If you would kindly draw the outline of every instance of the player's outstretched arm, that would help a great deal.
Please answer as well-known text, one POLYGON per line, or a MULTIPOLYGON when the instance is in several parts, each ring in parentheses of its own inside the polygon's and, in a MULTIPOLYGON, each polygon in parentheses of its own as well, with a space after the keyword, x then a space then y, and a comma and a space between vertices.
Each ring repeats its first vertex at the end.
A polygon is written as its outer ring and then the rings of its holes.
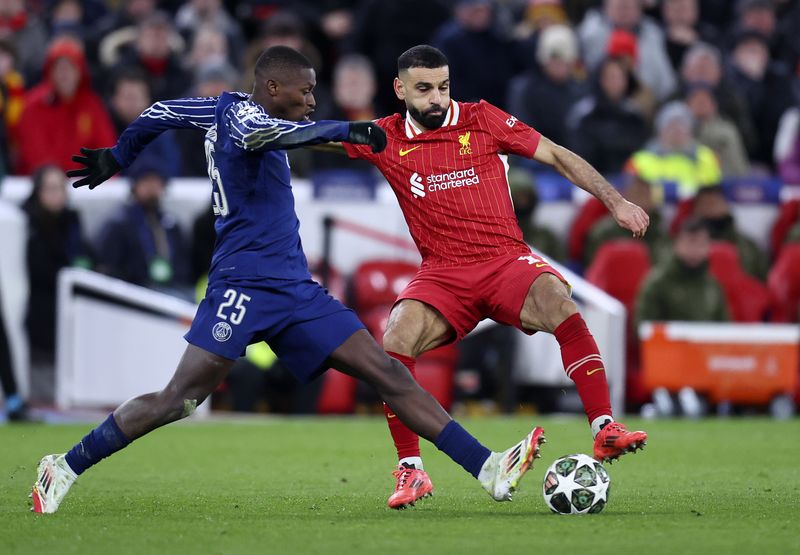
POLYGON ((230 106, 226 114, 228 129, 231 138, 236 145, 245 150, 256 152, 274 150, 282 150, 342 141, 370 145, 374 152, 380 152, 386 146, 386 137, 384 131, 372 121, 348 122, 328 120, 312 121, 290 121, 272 117, 258 105, 251 102, 241 102, 230 106))
POLYGON ((551 141, 542 136, 534 156, 535 160, 552 166, 562 175, 603 202, 620 226, 632 232, 634 237, 643 237, 649 224, 649 217, 643 209, 627 200, 598 172, 589 163, 573 152, 551 141))
POLYGON ((72 159, 85 167, 66 172, 69 177, 81 177, 72 187, 87 186, 92 189, 110 178, 123 168, 128 167, 148 144, 166 130, 178 128, 193 128, 206 131, 214 124, 214 113, 218 97, 203 97, 201 98, 188 98, 156 102, 148 108, 124 130, 115 147, 109 148, 93 149, 81 148, 81 156, 73 156, 72 159))

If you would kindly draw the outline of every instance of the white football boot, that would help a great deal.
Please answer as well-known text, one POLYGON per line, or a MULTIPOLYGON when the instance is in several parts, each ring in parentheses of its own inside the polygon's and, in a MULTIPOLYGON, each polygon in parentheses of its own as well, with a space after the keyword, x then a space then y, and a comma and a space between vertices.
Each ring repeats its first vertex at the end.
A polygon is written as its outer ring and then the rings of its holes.
POLYGON ((43 457, 38 466, 38 474, 37 479, 32 488, 31 496, 33 501, 32 511, 39 513, 55 513, 70 488, 77 478, 77 476, 68 465, 63 454, 59 455, 54 454, 43 457))
POLYGON ((483 465, 479 474, 478 479, 485 490, 497 501, 512 501, 512 495, 516 490, 521 479, 531 467, 534 459, 540 458, 540 446, 546 442, 543 428, 535 427, 524 439, 512 447, 501 453, 493 452, 483 465))

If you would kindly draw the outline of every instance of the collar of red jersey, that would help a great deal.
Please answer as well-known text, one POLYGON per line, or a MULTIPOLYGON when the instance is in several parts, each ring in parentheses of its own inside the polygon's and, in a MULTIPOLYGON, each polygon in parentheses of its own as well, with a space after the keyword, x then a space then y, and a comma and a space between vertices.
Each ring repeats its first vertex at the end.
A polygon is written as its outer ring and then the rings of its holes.
MULTIPOLYGON (((451 99, 449 107, 442 127, 449 126, 453 126, 457 124, 459 119, 460 109, 458 102, 451 99)), ((405 120, 405 131, 408 139, 412 139, 424 132, 414 122, 408 111, 407 110, 405 120)))

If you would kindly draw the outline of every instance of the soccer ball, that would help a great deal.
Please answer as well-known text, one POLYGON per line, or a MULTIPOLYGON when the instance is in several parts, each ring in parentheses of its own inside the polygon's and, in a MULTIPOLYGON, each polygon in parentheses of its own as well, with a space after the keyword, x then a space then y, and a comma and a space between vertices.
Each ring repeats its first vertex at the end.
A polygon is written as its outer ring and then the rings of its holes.
POLYGON ((576 514, 597 513, 601 512, 607 503, 609 494, 610 478, 604 467, 592 457, 584 454, 574 454, 558 458, 546 471, 543 484, 543 493, 545 502, 553 512, 563 514, 576 514))

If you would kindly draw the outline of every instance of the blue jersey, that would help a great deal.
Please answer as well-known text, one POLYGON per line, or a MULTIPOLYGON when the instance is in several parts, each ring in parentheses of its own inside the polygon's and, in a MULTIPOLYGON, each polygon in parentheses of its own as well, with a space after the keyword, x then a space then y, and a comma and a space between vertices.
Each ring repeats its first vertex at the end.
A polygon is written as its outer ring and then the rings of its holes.
POLYGON ((286 149, 347 139, 349 123, 336 121, 294 122, 271 117, 262 106, 249 100, 244 93, 223 93, 220 97, 192 98, 158 102, 146 110, 122 134, 112 152, 122 167, 127 167, 148 143, 165 130, 173 128, 197 128, 205 131, 205 149, 212 189, 212 203, 215 216, 216 241, 210 274, 210 281, 220 278, 230 281, 257 281, 261 278, 290 279, 306 279, 310 278, 299 235, 299 223, 295 211, 286 149))

